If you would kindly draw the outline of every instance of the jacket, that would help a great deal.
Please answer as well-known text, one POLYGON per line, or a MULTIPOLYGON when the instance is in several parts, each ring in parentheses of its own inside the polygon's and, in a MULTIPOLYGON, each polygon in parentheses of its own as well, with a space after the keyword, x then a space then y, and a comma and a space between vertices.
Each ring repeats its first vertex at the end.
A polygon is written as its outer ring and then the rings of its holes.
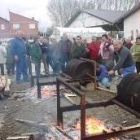
POLYGON ((41 61, 42 56, 42 52, 38 43, 33 43, 31 46, 31 52, 30 50, 31 59, 33 62, 40 63, 41 61))
POLYGON ((71 50, 71 54, 72 58, 78 58, 76 59, 83 57, 85 57, 86 51, 85 47, 82 43, 79 47, 75 42, 71 50))
POLYGON ((128 48, 127 48, 123 46, 122 46, 118 52, 118 56, 119 58, 116 64, 113 69, 114 70, 119 70, 120 68, 124 68, 134 65, 135 63, 131 54, 131 53, 128 48))
POLYGON ((99 55, 98 55, 100 48, 100 43, 99 42, 93 43, 95 42, 91 42, 88 46, 89 51, 90 59, 97 60, 99 59, 99 55))
POLYGON ((12 45, 11 47, 10 42, 6 49, 7 53, 6 59, 6 63, 11 64, 15 63, 14 62, 14 55, 12 49, 12 45))
POLYGON ((101 54, 102 59, 112 59, 113 57, 114 52, 114 48, 112 44, 108 42, 105 42, 101 43, 99 54, 100 56, 101 54))
POLYGON ((61 41, 60 39, 58 46, 59 44, 59 49, 61 53, 70 53, 72 45, 72 42, 68 39, 66 40, 62 39, 61 41))
POLYGON ((131 52, 133 57, 135 61, 136 62, 140 62, 140 44, 136 44, 138 43, 134 44, 130 49, 130 53, 131 52))
POLYGON ((15 57, 16 54, 18 57, 25 57, 26 53, 26 47, 25 42, 21 39, 17 37, 14 38, 16 39, 11 40, 11 43, 12 51, 15 57))

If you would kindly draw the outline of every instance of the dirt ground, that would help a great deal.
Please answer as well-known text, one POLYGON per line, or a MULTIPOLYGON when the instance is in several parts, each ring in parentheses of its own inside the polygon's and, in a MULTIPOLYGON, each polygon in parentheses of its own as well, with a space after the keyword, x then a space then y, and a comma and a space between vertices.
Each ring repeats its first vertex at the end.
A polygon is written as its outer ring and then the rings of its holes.
MULTIPOLYGON (((45 133, 48 131, 47 127, 45 126, 40 126, 37 124, 42 123, 48 124, 48 126, 52 124, 56 124, 56 118, 57 114, 56 109, 57 105, 56 104, 56 97, 51 97, 47 99, 37 100, 26 99, 26 100, 13 99, 7 98, 9 99, 1 100, 0 103, 0 115, 1 115, 5 116, 2 122, 2 126, 0 129, 0 138, 1 140, 5 140, 9 136, 18 136, 24 133, 34 132, 45 133), (34 124, 26 123, 19 122, 18 120, 27 120, 33 122, 34 122, 34 124)), ((87 116, 91 116, 97 118, 101 120, 106 120, 115 122, 119 124, 122 124, 125 120, 125 125, 127 126, 134 125, 140 123, 140 119, 137 118, 133 115, 127 112, 115 105, 110 106, 91 109, 87 109, 86 114, 87 112, 87 116)), ((87 93, 87 97, 91 100, 97 101, 105 99, 110 99, 114 97, 115 95, 107 92, 103 92, 97 91, 98 92, 87 93)), ((73 122, 73 120, 80 117, 80 112, 78 111, 71 111, 73 112, 68 112, 64 114, 64 124, 66 123, 68 124, 73 122)), ((26 90, 30 87, 30 83, 15 84, 13 83, 11 88, 13 92, 18 91, 22 91, 26 90)), ((68 105, 70 104, 63 96, 61 101, 63 105, 68 105)), ((74 97, 72 98, 75 102, 75 103, 79 102, 79 101, 78 97, 74 97)), ((19 94, 24 94, 26 93, 22 92, 19 94)))

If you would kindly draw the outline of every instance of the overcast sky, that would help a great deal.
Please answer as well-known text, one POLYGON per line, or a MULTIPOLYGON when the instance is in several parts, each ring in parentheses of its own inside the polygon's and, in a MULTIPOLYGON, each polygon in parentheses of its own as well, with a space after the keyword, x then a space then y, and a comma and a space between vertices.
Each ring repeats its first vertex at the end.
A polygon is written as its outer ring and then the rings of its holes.
POLYGON ((12 12, 20 14, 30 18, 32 17, 36 17, 34 18, 39 21, 39 26, 43 29, 45 30, 48 25, 49 27, 52 23, 49 17, 49 15, 46 7, 47 7, 48 0, 0 0, 0 17, 2 17, 8 19, 9 19, 9 16, 8 11, 10 10, 12 12))

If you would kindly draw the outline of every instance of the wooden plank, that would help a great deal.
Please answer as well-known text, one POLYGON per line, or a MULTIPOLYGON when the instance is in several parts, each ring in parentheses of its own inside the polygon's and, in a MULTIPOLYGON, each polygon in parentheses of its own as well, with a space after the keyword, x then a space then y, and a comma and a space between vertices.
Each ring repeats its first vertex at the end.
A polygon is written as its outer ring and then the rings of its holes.
POLYGON ((7 140, 21 140, 21 139, 25 140, 29 139, 29 136, 15 136, 11 137, 8 137, 7 140))
POLYGON ((107 92, 116 94, 115 91, 106 89, 99 87, 98 87, 95 89, 106 91, 107 92))

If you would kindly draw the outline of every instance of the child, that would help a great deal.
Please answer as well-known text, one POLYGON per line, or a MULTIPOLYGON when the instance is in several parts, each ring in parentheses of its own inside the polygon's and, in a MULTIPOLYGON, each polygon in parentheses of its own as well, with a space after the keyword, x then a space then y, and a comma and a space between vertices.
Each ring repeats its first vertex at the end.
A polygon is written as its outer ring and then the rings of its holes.
POLYGON ((110 89, 110 82, 108 72, 106 66, 98 64, 96 64, 96 75, 99 82, 102 82, 100 83, 108 89, 110 89))

